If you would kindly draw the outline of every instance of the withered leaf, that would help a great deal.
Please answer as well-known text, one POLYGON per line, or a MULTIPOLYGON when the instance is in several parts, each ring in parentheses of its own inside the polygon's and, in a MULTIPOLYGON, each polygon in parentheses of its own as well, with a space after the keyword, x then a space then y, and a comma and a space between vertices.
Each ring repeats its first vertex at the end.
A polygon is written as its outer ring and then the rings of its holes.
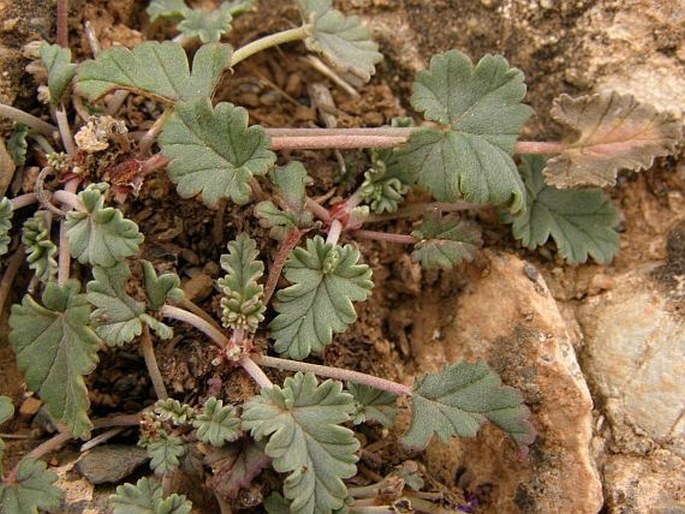
POLYGON ((580 186, 609 186, 615 184, 618 170, 623 168, 637 170, 649 168, 655 157, 667 155, 672 152, 681 136, 681 124, 668 114, 659 112, 651 105, 638 102, 632 95, 623 95, 611 92, 573 98, 565 94, 556 98, 550 113, 555 120, 573 129, 577 134, 576 139, 567 143, 564 152, 548 161, 544 174, 547 184, 562 188, 580 186))

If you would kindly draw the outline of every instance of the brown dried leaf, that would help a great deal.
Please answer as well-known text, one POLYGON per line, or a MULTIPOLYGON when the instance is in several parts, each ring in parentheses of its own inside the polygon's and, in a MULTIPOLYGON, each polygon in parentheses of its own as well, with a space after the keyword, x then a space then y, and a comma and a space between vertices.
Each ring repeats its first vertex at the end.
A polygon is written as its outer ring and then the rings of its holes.
POLYGON ((567 143, 564 152, 549 161, 543 172, 548 184, 561 188, 580 186, 607 186, 615 184, 618 170, 624 168, 635 170, 650 168, 656 156, 664 156, 674 151, 675 146, 681 135, 681 124, 668 114, 659 112, 651 105, 638 102, 632 95, 621 95, 615 92, 573 97, 564 94, 556 98, 550 113, 555 120, 571 128, 579 134, 574 141, 567 143))
POLYGON ((0 137, 0 197, 5 196, 7 190, 13 178, 16 167, 14 161, 6 148, 4 139, 0 137))

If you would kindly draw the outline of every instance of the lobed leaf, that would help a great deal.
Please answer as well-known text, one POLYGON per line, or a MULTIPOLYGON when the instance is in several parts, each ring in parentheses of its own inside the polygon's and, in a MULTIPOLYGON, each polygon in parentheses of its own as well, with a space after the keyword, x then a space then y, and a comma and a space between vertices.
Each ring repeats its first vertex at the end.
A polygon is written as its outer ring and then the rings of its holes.
POLYGON ((294 377, 286 379, 283 387, 262 388, 261 394, 246 402, 243 417, 243 428, 250 431, 258 441, 268 439, 265 448, 265 453, 273 459, 273 466, 276 471, 288 474, 284 482, 284 496, 291 501, 290 512, 308 514, 329 513, 344 506, 347 491, 342 479, 354 476, 359 445, 352 431, 341 425, 349 419, 354 407, 351 395, 342 391, 341 383, 327 380, 318 385, 315 375, 297 372, 294 377))
POLYGON ((290 509, 288 501, 281 495, 276 492, 272 492, 269 496, 265 498, 263 505, 265 509, 267 514, 290 514, 290 509))
POLYGON ((351 245, 335 246, 324 242, 323 238, 318 236, 307 241, 307 248, 296 248, 289 257, 284 269, 285 278, 293 284, 277 293, 278 302, 274 309, 279 313, 270 325, 271 336, 275 341, 275 350, 289 358, 301 360, 307 357, 312 351, 319 352, 332 341, 332 333, 343 332, 357 317, 352 301, 365 301, 373 287, 371 270, 366 264, 359 264, 360 252, 351 245))
POLYGON ((364 180, 360 188, 363 201, 369 203, 371 209, 378 214, 386 212, 392 213, 396 212, 400 204, 404 201, 404 197, 415 180, 414 173, 409 173, 399 165, 396 151, 387 149, 372 151, 372 165, 364 174, 364 180))
POLYGON ((280 209, 271 201, 266 200, 256 204, 254 210, 254 214, 258 219, 261 227, 268 228, 270 237, 279 241, 284 240, 287 236, 289 230, 303 226, 310 226, 313 221, 312 215, 307 211, 301 211, 304 216, 300 217, 294 213, 284 211, 280 209))
POLYGON ((79 66, 76 89, 78 93, 94 101, 115 90, 122 89, 170 103, 197 98, 210 98, 224 70, 229 66, 232 53, 230 46, 216 43, 200 46, 193 59, 192 72, 190 71, 185 51, 180 44, 168 41, 162 43, 149 41, 138 45, 132 50, 122 47, 114 47, 99 54, 96 60, 86 61, 79 66))
POLYGON ((652 166, 655 157, 668 155, 674 152, 677 142, 682 138, 682 125, 672 115, 658 112, 652 105, 640 103, 631 95, 621 95, 615 92, 573 97, 563 94, 555 99, 550 113, 555 120, 571 128, 575 133, 575 140, 566 143, 564 152, 548 161, 543 173, 548 184, 561 188, 580 186, 608 186, 615 184, 618 170, 624 168, 638 171, 652 166))
POLYGON ((144 277, 144 285, 148 300, 148 305, 150 309, 157 311, 163 307, 167 302, 179 302, 183 300, 184 295, 183 291, 180 287, 180 278, 174 273, 165 274, 158 276, 152 264, 146 260, 142 260, 142 266, 144 277))
POLYGON ((427 446, 434 433, 445 443, 451 436, 474 437, 483 423, 488 420, 507 432, 523 449, 534 440, 535 432, 528 420, 529 412, 519 392, 511 387, 503 386, 499 377, 484 361, 473 363, 460 362, 447 366, 442 372, 421 376, 415 383, 412 395, 412 419, 408 430, 403 437, 403 443, 409 447, 422 449, 427 446))
POLYGON ((135 486, 128 483, 118 486, 114 495, 110 496, 114 514, 190 514, 192 507, 191 502, 187 500, 185 496, 173 493, 163 498, 162 485, 150 478, 145 477, 138 480, 135 486))
POLYGON ((543 177, 545 157, 523 155, 520 170, 528 191, 527 200, 528 206, 526 212, 516 217, 504 216, 505 221, 512 223, 512 232, 515 238, 531 249, 544 244, 550 236, 554 239, 560 254, 570 264, 585 263, 590 255, 599 263, 606 264, 610 262, 620 249, 620 238, 614 227, 619 223, 619 212, 608 197, 599 189, 558 189, 545 185, 543 177))
POLYGON ((412 232, 412 236, 416 238, 417 242, 411 255, 413 260, 421 263, 421 266, 427 269, 438 267, 449 269, 465 260, 470 261, 474 256, 478 249, 481 239, 478 227, 455 216, 438 217, 434 216, 428 216, 417 230, 412 232))
POLYGON ((444 132, 433 129, 418 130, 410 137, 407 145, 399 153, 400 166, 415 171, 418 183, 442 201, 454 201, 461 198, 478 203, 506 204, 512 213, 520 212, 525 206, 523 187, 511 157, 521 128, 532 112, 530 107, 521 103, 526 91, 523 75, 518 69, 510 67, 504 57, 485 55, 475 67, 464 53, 453 50, 433 57, 428 70, 420 72, 417 76, 411 101, 415 109, 424 113, 427 118, 449 126, 450 130, 444 132))
POLYGON ((179 103, 174 113, 165 125, 160 141, 163 154, 171 160, 168 169, 172 181, 177 184, 179 195, 186 198, 201 194, 203 201, 211 206, 224 197, 242 205, 248 202, 251 192, 249 181, 255 175, 264 175, 277 157, 268 148, 268 138, 260 126, 248 126, 248 115, 246 110, 228 103, 219 103, 213 110, 209 98, 200 98, 193 101, 179 103))
POLYGON ((155 22, 158 18, 167 19, 174 21, 179 21, 185 18, 191 10, 186 4, 184 0, 152 0, 146 10, 151 22, 155 22))
POLYGON ((284 199, 289 208, 294 211, 300 211, 304 209, 307 198, 306 191, 306 186, 313 185, 313 180, 308 174, 306 169, 302 163, 298 161, 292 161, 284 166, 277 167, 269 172, 268 177, 277 188, 284 199))
POLYGON ((48 282, 42 297, 43 306, 36 302, 29 295, 25 295, 21 305, 13 305, 9 320, 10 332, 9 339, 16 354, 18 366, 24 374, 28 388, 38 394, 48 407, 52 415, 67 426, 74 437, 89 437, 91 425, 87 415, 89 404, 88 393, 82 376, 93 371, 98 360, 96 352, 101 341, 88 325, 90 309, 85 295, 79 294, 80 284, 72 279, 62 286, 48 282))
POLYGON ((92 269, 94 280, 87 283, 87 301, 97 308, 89 315, 97 333, 109 346, 120 346, 131 341, 142 333, 141 315, 145 312, 145 305, 126 294, 125 287, 131 274, 126 262, 119 262, 113 266, 107 268, 96 266, 92 269))
POLYGON ((20 461, 14 481, 10 482, 0 482, 0 514, 36 514, 40 511, 59 509, 63 492, 52 485, 58 478, 56 474, 46 470, 47 466, 45 462, 26 457, 20 461))
POLYGON ((47 211, 37 211, 33 216, 25 221, 22 227, 22 243, 27 254, 26 260, 30 269, 35 270, 35 275, 41 282, 46 283, 52 280, 56 276, 58 265, 56 259, 58 252, 57 246, 50 238, 50 232, 46 222, 47 211))
POLYGON ((10 199, 6 197, 2 197, 0 200, 0 255, 6 254, 9 250, 9 245, 11 242, 11 238, 9 235, 12 225, 13 211, 10 199))
POLYGON ((352 74, 367 83, 375 72, 375 66, 384 58, 378 51, 378 45, 370 40, 369 30, 363 26, 358 16, 347 16, 332 7, 332 0, 299 0, 300 9, 307 28, 308 36, 305 40, 306 47, 311 51, 318 53, 339 72, 352 74))
POLYGON ((70 244, 71 255, 83 264, 88 263, 94 266, 110 267, 127 257, 137 254, 140 245, 144 239, 137 226, 134 222, 125 218, 120 210, 112 207, 104 207, 104 194, 108 186, 104 184, 92 184, 78 195, 86 211, 71 211, 67 213, 65 223, 70 244))
POLYGON ((40 48, 39 52, 42 64, 45 66, 48 72, 48 88, 50 95, 51 103, 58 104, 76 73, 76 65, 71 63, 71 51, 56 44, 52 45, 45 43, 40 48))
POLYGON ((250 437, 246 437, 236 442, 214 450, 205 457, 205 463, 211 465, 213 475, 211 479, 212 488, 219 494, 225 497, 233 499, 237 497, 240 490, 248 488, 252 482, 262 470, 270 466, 271 460, 264 452, 261 446, 250 437))
POLYGON ((160 419, 165 421, 170 420, 173 424, 178 426, 192 423, 196 418, 196 413, 195 409, 186 403, 182 403, 175 399, 171 398, 168 398, 163 400, 158 400, 154 405, 153 411, 160 419))
POLYGON ((193 422, 193 426, 197 429, 197 436, 199 440, 217 447, 221 446, 225 443, 235 441, 240 435, 240 418, 237 414, 235 408, 229 405, 224 406, 222 400, 218 400, 214 397, 210 397, 204 402, 203 411, 193 422))
POLYGON ((11 134, 6 141, 7 149, 15 163, 16 166, 24 166, 26 161, 26 155, 28 148, 27 138, 29 131, 29 127, 20 123, 15 123, 11 134))
POLYGON ((151 469, 157 474, 162 475, 173 472, 179 468, 180 464, 180 458, 185 454, 187 449, 181 438, 175 435, 170 435, 162 431, 159 438, 146 444, 147 453, 151 459, 150 464, 151 469))
POLYGON ((383 427, 388 428, 392 425, 397 414, 396 399, 396 395, 386 391, 379 390, 369 386, 350 382, 347 385, 347 391, 353 396, 355 403, 355 410, 352 416, 353 423, 356 425, 369 421, 375 421, 381 424, 383 427))
POLYGON ((193 9, 186 14, 184 19, 179 23, 177 27, 182 34, 189 38, 198 37, 203 44, 212 42, 219 42, 224 34, 230 32, 232 19, 232 9, 230 3, 224 2, 216 9, 209 11, 199 8, 193 9))
POLYGON ((236 240, 228 243, 229 254, 221 254, 220 263, 226 275, 218 280, 218 284, 222 289, 225 296, 221 300, 223 325, 234 329, 243 328, 253 333, 263 319, 266 308, 262 302, 263 288, 257 281, 263 274, 264 268, 263 262, 257 260, 258 252, 255 241, 243 232, 237 236, 236 240))

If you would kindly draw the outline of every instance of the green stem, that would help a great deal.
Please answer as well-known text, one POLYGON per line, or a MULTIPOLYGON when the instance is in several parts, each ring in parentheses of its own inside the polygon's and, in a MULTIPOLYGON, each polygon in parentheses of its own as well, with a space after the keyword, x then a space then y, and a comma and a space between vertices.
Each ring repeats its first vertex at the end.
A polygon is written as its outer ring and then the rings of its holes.
POLYGON ((231 61, 231 67, 235 67, 239 63, 245 59, 255 54, 274 46, 304 39, 308 35, 307 26, 303 26, 283 31, 267 36, 252 42, 242 47, 234 52, 231 61))
POLYGON ((399 396, 412 396, 412 390, 410 387, 388 380, 359 372, 326 366, 266 356, 253 356, 252 359, 257 365, 275 368, 283 370, 292 371, 310 372, 318 375, 332 378, 337 380, 354 382, 392 393, 399 396))
POLYGON ((59 132, 58 128, 28 113, 5 104, 0 103, 0 116, 4 117, 25 125, 39 133, 44 135, 49 138, 53 138, 55 134, 59 132))

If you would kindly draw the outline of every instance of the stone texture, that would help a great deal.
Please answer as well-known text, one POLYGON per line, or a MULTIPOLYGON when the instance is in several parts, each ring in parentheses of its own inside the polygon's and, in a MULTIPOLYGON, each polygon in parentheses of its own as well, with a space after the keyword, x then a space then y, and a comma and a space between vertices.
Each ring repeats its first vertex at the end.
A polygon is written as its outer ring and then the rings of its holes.
POLYGON ((117 483, 121 481, 148 460, 147 450, 138 447, 127 445, 105 445, 97 447, 81 456, 76 464, 76 470, 93 484, 112 483, 117 483))
POLYGON ((490 489, 489 499, 483 505, 486 512, 509 513, 543 513, 556 512, 597 513, 602 505, 601 483, 589 451, 591 439, 592 403, 588 389, 577 363, 571 339, 565 323, 541 275, 531 272, 531 266, 513 255, 485 250, 476 263, 467 268, 467 280, 460 278, 457 283, 442 279, 440 288, 425 292, 412 329, 411 350, 421 372, 435 372, 446 362, 484 358, 500 373, 506 383, 520 389, 533 413, 531 420, 539 434, 527 459, 519 459, 512 444, 500 431, 488 426, 476 440, 453 439, 448 446, 434 441, 426 452, 431 464, 441 463, 445 480, 452 480, 459 468, 469 477, 467 489, 490 489))

